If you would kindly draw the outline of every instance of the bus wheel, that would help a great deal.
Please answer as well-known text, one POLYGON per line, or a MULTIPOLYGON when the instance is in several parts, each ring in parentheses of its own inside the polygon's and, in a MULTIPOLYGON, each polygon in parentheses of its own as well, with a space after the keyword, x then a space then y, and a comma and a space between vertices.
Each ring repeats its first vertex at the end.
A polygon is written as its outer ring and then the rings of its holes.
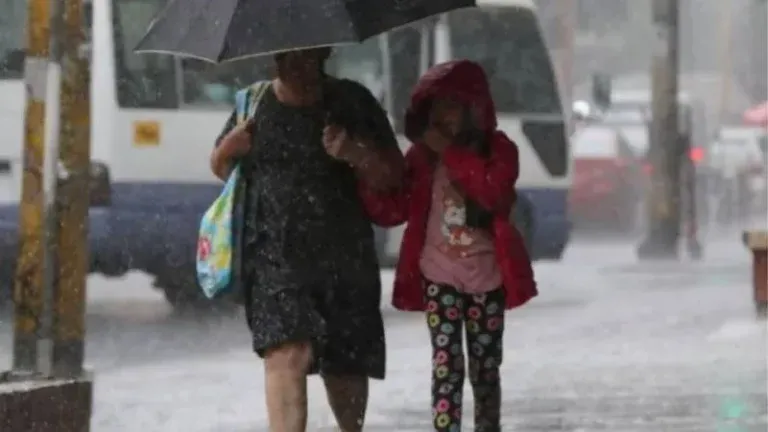
POLYGON ((526 249, 532 256, 533 247, 534 225, 533 208, 531 203, 525 196, 519 195, 511 215, 511 221, 522 236, 525 244, 526 249))

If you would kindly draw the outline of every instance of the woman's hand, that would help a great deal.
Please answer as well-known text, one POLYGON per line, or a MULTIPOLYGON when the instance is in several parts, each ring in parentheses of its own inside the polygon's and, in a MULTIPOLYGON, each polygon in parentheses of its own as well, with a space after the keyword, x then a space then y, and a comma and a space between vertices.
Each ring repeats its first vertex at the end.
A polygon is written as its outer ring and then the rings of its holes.
POLYGON ((336 125, 327 125, 323 131, 323 144, 326 152, 333 158, 355 165, 359 163, 366 153, 365 147, 355 142, 350 137, 346 130, 336 125))
POLYGON ((355 169, 359 177, 364 180, 367 185, 377 190, 386 190, 399 185, 401 180, 401 173, 394 173, 388 159, 370 145, 350 139, 346 131, 337 126, 327 126, 323 133, 323 142, 326 152, 334 158, 348 163, 355 169))
POLYGON ((229 174, 234 160, 247 154, 250 150, 252 141, 251 132, 253 126, 252 122, 247 122, 234 128, 221 139, 219 143, 212 152, 210 161, 211 169, 218 178, 225 180, 229 174))
POLYGON ((221 141, 218 147, 222 154, 223 155, 230 159, 241 157, 249 152, 252 144, 252 139, 251 130, 253 126, 252 122, 247 122, 237 126, 228 133, 221 141))

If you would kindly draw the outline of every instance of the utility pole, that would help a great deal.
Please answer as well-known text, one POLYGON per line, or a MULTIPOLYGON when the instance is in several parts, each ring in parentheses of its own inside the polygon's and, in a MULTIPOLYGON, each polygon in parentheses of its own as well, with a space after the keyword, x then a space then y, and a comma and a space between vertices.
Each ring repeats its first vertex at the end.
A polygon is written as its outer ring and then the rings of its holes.
POLYGON ((680 197, 682 188, 680 171, 681 163, 680 143, 681 139, 678 117, 679 34, 679 0, 653 0, 652 12, 655 41, 652 64, 652 109, 651 144, 649 152, 650 161, 654 169, 649 196, 649 229, 646 237, 638 249, 638 257, 642 259, 662 259, 677 258, 681 221, 680 197))
POLYGON ((733 57, 731 53, 732 48, 732 2, 723 0, 720 4, 720 18, 718 43, 719 41, 718 53, 720 69, 720 91, 718 121, 718 131, 722 126, 726 120, 729 109, 731 88, 733 57))
POLYGON ((22 198, 20 209, 20 249, 14 291, 15 318, 13 370, 0 376, 0 430, 11 432, 83 432, 89 429, 92 395, 92 380, 83 370, 85 291, 88 257, 86 237, 90 178, 90 60, 86 54, 90 35, 86 33, 84 0, 29 0, 25 78, 27 90, 22 198))

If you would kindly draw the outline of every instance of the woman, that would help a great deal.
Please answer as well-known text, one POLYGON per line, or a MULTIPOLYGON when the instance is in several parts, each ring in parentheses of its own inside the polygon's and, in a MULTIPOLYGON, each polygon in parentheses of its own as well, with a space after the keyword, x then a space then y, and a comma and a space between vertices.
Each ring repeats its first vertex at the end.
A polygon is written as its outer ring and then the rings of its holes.
POLYGON ((271 432, 304 432, 307 420, 306 374, 319 372, 324 380, 332 408, 343 432, 362 431, 368 394, 368 378, 384 378, 386 350, 380 304, 380 277, 370 218, 359 193, 397 186, 402 168, 402 156, 387 117, 370 92, 359 83, 327 77, 322 69, 331 50, 323 48, 282 53, 276 56, 277 75, 260 100, 252 123, 236 126, 233 114, 211 156, 211 169, 223 179, 238 160, 246 186, 244 243, 242 254, 245 306, 254 349, 265 361, 267 404, 271 432))

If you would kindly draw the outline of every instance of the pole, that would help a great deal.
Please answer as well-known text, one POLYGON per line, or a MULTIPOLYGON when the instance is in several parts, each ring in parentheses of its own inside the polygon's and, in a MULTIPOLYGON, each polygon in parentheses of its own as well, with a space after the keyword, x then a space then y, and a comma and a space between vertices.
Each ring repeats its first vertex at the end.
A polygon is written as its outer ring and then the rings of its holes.
POLYGON ((82 0, 29 0, 29 15, 26 78, 28 97, 25 124, 24 172, 20 221, 21 244, 14 294, 15 311, 13 371, 0 375, 0 430, 12 432, 88 432, 92 402, 92 379, 83 369, 85 281, 87 266, 86 230, 90 171, 90 86, 89 59, 84 58, 84 12, 82 0))
POLYGON ((16 275, 15 298, 16 312, 14 346, 14 372, 23 374, 38 373, 48 376, 79 373, 82 366, 83 352, 85 281, 87 271, 86 228, 88 210, 90 82, 89 61, 83 57, 83 8, 80 0, 30 0, 30 24, 26 82, 28 90, 23 187, 20 211, 21 250, 16 275))
POLYGON ((718 128, 722 127, 725 122, 729 108, 731 87, 732 65, 732 57, 731 53, 732 45, 732 2, 723 0, 720 4, 720 15, 719 36, 718 40, 719 44, 719 48, 720 82, 720 94, 718 118, 718 128))
POLYGON ((56 377, 79 376, 82 372, 84 356, 86 281, 89 262, 87 236, 90 170, 90 60, 88 53, 90 34, 85 34, 85 6, 83 0, 64 0, 64 14, 61 57, 61 120, 58 161, 53 167, 57 179, 51 213, 57 223, 53 230, 57 237, 53 249, 57 258, 51 269, 55 270, 53 281, 54 304, 53 349, 53 372, 56 377))
POLYGON ((652 65, 652 111, 651 142, 649 157, 654 169, 651 181, 649 204, 649 230, 647 236, 638 249, 638 258, 677 258, 677 250, 680 231, 680 203, 681 179, 680 170, 678 109, 679 33, 679 0, 652 0, 653 22, 656 37, 652 65))
MULTIPOLYGON (((718 140, 722 139, 721 132, 727 119, 731 81, 731 40, 730 15, 732 10, 730 2, 724 1, 719 5, 718 48, 717 54, 718 58, 720 84, 717 123, 718 140)), ((734 212, 737 208, 738 199, 737 181, 738 173, 735 178, 727 177, 720 179, 720 192, 715 202, 715 208, 714 217, 710 218, 711 223, 715 225, 721 223, 730 226, 734 220, 734 212)), ((720 161, 724 167, 734 162, 729 160, 733 155, 726 153, 720 156, 724 159, 720 161)))
POLYGON ((15 317, 14 322, 13 367, 15 375, 26 375, 34 373, 37 369, 37 346, 40 320, 43 306, 43 207, 43 168, 45 139, 46 89, 47 59, 50 39, 49 25, 50 17, 47 0, 29 0, 28 7, 27 39, 25 73, 25 83, 27 91, 27 101, 25 113, 25 137, 23 155, 23 174, 19 224, 20 247, 15 277, 14 292, 15 317))

